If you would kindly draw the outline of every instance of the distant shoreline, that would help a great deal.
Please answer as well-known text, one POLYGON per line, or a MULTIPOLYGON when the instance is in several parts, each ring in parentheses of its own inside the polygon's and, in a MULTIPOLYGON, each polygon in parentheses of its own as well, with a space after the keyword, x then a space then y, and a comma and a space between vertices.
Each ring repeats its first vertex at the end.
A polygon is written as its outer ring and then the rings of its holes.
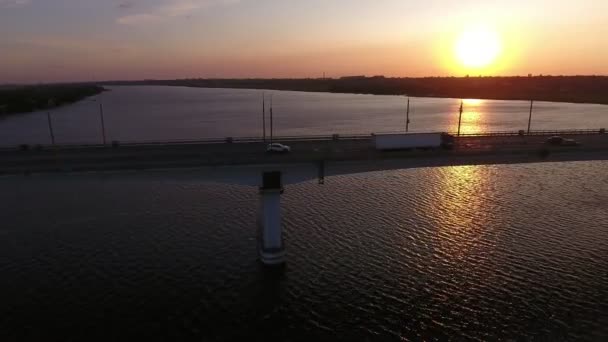
POLYGON ((531 101, 529 100, 568 103, 608 104, 608 76, 547 76, 525 77, 463 77, 395 78, 355 76, 336 79, 189 79, 163 80, 123 81, 110 81, 100 83, 107 86, 116 85, 144 85, 177 86, 200 88, 217 88, 269 90, 381 95, 405 95, 414 97, 437 98, 468 98, 494 100, 531 101))
POLYGON ((23 86, 0 89, 0 117, 17 114, 33 112, 39 110, 52 109, 77 102, 89 97, 97 95, 107 90, 101 86, 86 84, 56 84, 54 85, 45 85, 23 86))

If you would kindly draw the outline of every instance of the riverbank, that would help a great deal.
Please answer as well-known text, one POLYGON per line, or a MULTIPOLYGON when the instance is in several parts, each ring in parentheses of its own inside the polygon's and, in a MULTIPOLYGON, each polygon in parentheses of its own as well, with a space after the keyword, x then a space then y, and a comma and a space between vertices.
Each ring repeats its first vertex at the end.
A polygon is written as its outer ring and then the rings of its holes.
POLYGON ((406 95, 414 97, 454 98, 469 98, 495 100, 527 100, 576 103, 608 104, 608 76, 546 76, 524 77, 437 77, 415 78, 398 78, 354 76, 354 77, 307 79, 188 79, 166 80, 124 81, 105 82, 109 85, 155 85, 212 88, 256 89, 296 91, 385 95, 406 95))
POLYGON ((59 85, 49 85, 19 86, 4 88, 0 89, 0 116, 20 113, 24 113, 53 108, 76 102, 88 97, 96 95, 106 90, 106 89, 100 86, 87 84, 63 84, 59 85))

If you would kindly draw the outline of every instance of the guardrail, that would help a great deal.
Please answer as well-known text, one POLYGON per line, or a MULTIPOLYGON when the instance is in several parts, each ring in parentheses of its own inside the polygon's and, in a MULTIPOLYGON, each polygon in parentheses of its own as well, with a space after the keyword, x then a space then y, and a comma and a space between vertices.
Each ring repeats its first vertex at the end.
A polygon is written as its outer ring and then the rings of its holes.
MULTIPOLYGON (((606 129, 579 129, 577 130, 538 130, 532 131, 528 134, 527 132, 522 130, 518 131, 501 131, 482 133, 484 132, 474 133, 461 133, 460 136, 463 137, 472 136, 472 137, 495 136, 515 136, 540 135, 544 136, 563 135, 576 135, 599 134, 604 134, 606 129)), ((453 132, 452 135, 457 136, 457 132, 453 132)))
MULTIPOLYGON (((271 143, 268 137, 265 142, 262 137, 229 137, 227 138, 188 139, 157 141, 112 141, 106 145, 100 144, 57 144, 53 145, 43 144, 39 144, 29 145, 25 144, 14 146, 1 146, 0 150, 31 149, 47 149, 51 147, 58 149, 98 148, 117 146, 153 146, 176 145, 216 144, 223 144, 232 143, 236 144, 249 143, 271 143)), ((345 140, 369 140, 373 136, 370 134, 358 134, 338 135, 334 134, 332 135, 317 135, 295 136, 279 136, 272 138, 276 142, 320 141, 345 140)))
MULTIPOLYGON (((158 141, 113 141, 107 145, 99 144, 58 144, 54 145, 42 144, 29 145, 25 144, 14 146, 1 146, 0 150, 8 151, 21 150, 43 150, 51 148, 58 149, 82 149, 127 146, 155 146, 178 145, 215 144, 225 144, 262 143, 269 143, 269 139, 264 140, 260 137, 230 137, 226 138, 191 139, 158 141)), ((577 130, 536 130, 529 133, 522 131, 500 131, 490 132, 462 133, 458 136, 463 138, 470 137, 515 136, 533 136, 572 135, 606 134, 605 129, 579 129, 577 130)), ((289 136, 280 136, 274 137, 274 141, 287 143, 292 142, 319 141, 362 140, 372 140, 373 134, 343 134, 321 135, 289 136)), ((384 132, 381 134, 403 134, 404 132, 384 132)), ((413 132, 410 134, 438 133, 440 132, 413 132)), ((451 135, 458 137, 456 132, 450 132, 451 135)))

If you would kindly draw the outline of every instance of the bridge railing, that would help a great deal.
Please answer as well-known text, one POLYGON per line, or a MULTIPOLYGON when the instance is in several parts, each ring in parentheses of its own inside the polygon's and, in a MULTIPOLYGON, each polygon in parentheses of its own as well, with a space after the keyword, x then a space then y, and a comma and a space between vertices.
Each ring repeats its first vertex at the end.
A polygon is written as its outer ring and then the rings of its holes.
MULTIPOLYGON (((129 141, 111 142, 106 145, 98 144, 84 144, 80 143, 68 144, 56 144, 53 148, 61 149, 101 148, 108 146, 152 146, 175 145, 218 144, 268 143, 271 141, 267 138, 265 142, 262 137, 230 137, 226 138, 181 139, 177 140, 156 141, 152 140, 148 141, 129 141)), ((579 135, 600 134, 606 131, 602 129, 578 129, 576 130, 534 130, 529 133, 522 131, 504 131, 461 133, 459 137, 477 137, 524 136, 579 135)), ((373 134, 342 134, 322 135, 280 136, 274 137, 273 141, 285 143, 294 142, 319 141, 352 140, 372 140, 373 134)), ((0 150, 10 150, 49 149, 51 145, 46 144, 24 145, 0 146, 0 150)), ((402 134, 405 132, 387 132, 386 133, 402 134)), ((414 132, 417 133, 438 133, 436 132, 414 132)), ((457 136, 457 132, 450 132, 448 133, 457 136)))
MULTIPOLYGON (((196 139, 185 139, 161 141, 121 141, 119 145, 157 145, 180 144, 214 144, 237 143, 270 143, 270 137, 265 140, 260 137, 230 137, 226 138, 196 139)), ((292 136, 278 136, 273 138, 273 141, 278 142, 314 141, 343 140, 364 140, 371 139, 371 134, 352 134, 344 135, 314 135, 292 136)))
MULTIPOLYGON (((580 135, 597 134, 602 133, 601 129, 579 129, 575 130, 537 130, 531 131, 528 135, 527 131, 503 131, 485 132, 463 133, 460 134, 461 137, 466 137, 468 136, 473 137, 496 136, 515 136, 540 135, 544 136, 563 135, 580 135)), ((452 135, 457 136, 457 132, 451 132, 452 135)))
MULTIPOLYGON (((261 137, 229 137, 225 138, 212 138, 190 139, 152 140, 129 141, 127 140, 109 142, 105 145, 101 144, 70 143, 62 144, 56 144, 52 147, 60 149, 99 148, 113 145, 120 146, 151 146, 174 145, 218 144, 264 143, 270 143, 270 137, 265 140, 261 137)), ((373 136, 370 134, 335 134, 331 135, 314 135, 292 136, 278 136, 273 138, 273 141, 285 143, 294 142, 344 140, 369 140, 373 136)), ((22 144, 18 145, 10 145, 0 146, 0 150, 31 149, 46 149, 52 146, 48 144, 22 144)))

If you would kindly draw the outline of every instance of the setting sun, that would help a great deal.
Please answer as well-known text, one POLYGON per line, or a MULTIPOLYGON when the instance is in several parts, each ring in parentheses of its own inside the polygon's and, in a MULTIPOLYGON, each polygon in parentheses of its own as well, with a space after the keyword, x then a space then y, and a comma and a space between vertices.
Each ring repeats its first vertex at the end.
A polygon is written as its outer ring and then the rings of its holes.
POLYGON ((463 32, 456 42, 455 50, 456 56, 461 64, 466 67, 473 68, 483 68, 491 65, 499 56, 502 50, 501 40, 497 33, 491 30, 483 28, 476 28, 463 32))

